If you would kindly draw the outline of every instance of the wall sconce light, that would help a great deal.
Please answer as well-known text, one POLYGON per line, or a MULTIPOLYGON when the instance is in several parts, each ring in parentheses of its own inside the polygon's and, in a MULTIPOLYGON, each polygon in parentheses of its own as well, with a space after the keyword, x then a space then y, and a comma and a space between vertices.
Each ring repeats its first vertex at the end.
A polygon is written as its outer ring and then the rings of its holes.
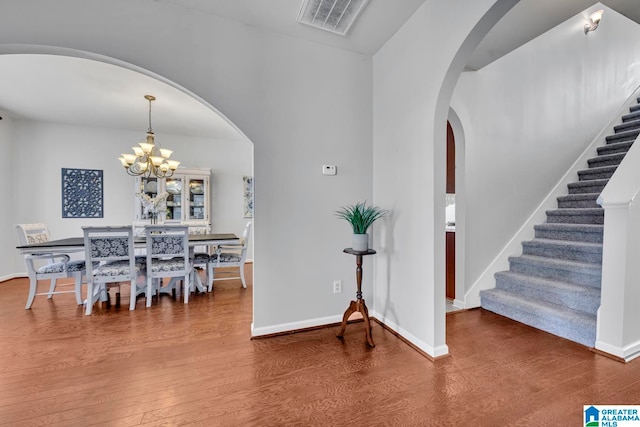
POLYGON ((602 17, 604 11, 601 9, 592 13, 589 18, 589 23, 584 24, 584 29, 585 35, 589 33, 588 32, 596 30, 602 17))

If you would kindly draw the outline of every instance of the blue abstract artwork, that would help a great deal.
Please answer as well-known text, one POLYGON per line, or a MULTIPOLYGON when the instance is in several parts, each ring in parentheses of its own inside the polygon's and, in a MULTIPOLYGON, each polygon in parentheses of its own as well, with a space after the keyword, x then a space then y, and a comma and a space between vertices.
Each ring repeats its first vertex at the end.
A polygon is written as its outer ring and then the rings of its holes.
POLYGON ((103 170, 62 168, 62 218, 103 218, 103 170))

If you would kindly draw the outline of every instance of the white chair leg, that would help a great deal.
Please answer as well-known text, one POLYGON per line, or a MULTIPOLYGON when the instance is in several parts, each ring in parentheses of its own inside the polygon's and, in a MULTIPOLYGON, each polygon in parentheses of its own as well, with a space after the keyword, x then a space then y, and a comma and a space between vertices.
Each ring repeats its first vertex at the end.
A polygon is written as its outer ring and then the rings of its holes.
MULTIPOLYGON (((136 310, 135 309, 137 298, 138 290, 137 279, 135 279, 130 282, 131 286, 130 293, 130 311, 136 310)), ((145 295, 146 293, 146 280, 145 282, 145 295)))
POLYGON ((207 266, 207 280, 208 292, 210 292, 213 290, 214 274, 215 274, 214 270, 213 263, 208 263, 207 266))
POLYGON ((77 305, 81 305, 83 304, 82 297, 82 277, 83 273, 79 271, 80 272, 75 272, 74 271, 73 276, 75 280, 75 293, 77 305))
POLYGON ((184 276, 183 281, 184 287, 183 285, 184 291, 184 304, 187 304, 189 299, 190 289, 191 285, 190 284, 190 279, 189 274, 188 274, 184 276))
POLYGON ((87 315, 91 315, 94 302, 95 302, 94 295, 95 292, 93 288, 93 284, 89 282, 88 281, 87 288, 87 295, 85 313, 87 315))
POLYGON ((240 267, 240 275, 243 288, 246 288, 245 271, 244 264, 241 264, 240 267))
POLYGON ((150 276, 147 278, 146 291, 145 295, 146 299, 146 307, 150 307, 151 305, 153 294, 153 283, 152 285, 153 280, 150 276))
POLYGON ((30 278, 30 284, 28 298, 25 308, 26 309, 30 309, 35 298, 35 297, 37 290, 37 280, 35 276, 31 277, 30 278))
POLYGON ((50 286, 47 298, 50 299, 52 299, 53 295, 54 290, 55 292, 56 283, 56 279, 54 278, 50 280, 50 286))

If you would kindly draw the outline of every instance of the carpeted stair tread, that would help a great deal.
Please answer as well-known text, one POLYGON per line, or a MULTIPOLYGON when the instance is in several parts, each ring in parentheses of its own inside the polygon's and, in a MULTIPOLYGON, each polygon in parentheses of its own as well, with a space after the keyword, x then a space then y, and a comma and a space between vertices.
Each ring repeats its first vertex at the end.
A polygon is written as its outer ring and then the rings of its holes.
POLYGON ((602 263, 602 244, 586 242, 568 241, 538 238, 536 238, 530 241, 522 242, 524 256, 525 255, 546 256, 552 258, 556 258, 581 262, 602 263))
POLYGON ((558 208, 597 208, 601 207, 597 203, 597 199, 600 193, 582 193, 580 194, 571 194, 563 196, 559 196, 557 199, 558 203, 558 208))
POLYGON ((629 113, 622 116, 621 122, 613 127, 614 134, 605 136, 603 145, 597 148, 598 156, 587 160, 588 168, 578 171, 578 181, 567 184, 568 194, 557 197, 558 208, 546 211, 547 222, 534 226, 535 239, 522 242, 522 255, 509 257, 509 270, 495 273, 496 288, 480 291, 481 306, 485 309, 590 347, 595 346, 597 315, 601 297, 604 210, 597 203, 598 197, 640 133, 640 96, 637 105, 630 106, 629 113))
POLYGON ((587 160, 589 168, 595 167, 610 166, 618 166, 624 158, 627 152, 620 152, 622 153, 606 154, 600 155, 596 157, 587 160))
POLYGON ((613 166, 608 166, 590 167, 590 168, 578 171, 579 181, 591 180, 602 179, 609 179, 613 174, 617 168, 617 164, 613 166))
POLYGON ((567 260, 531 255, 509 256, 510 270, 517 273, 527 274, 531 276, 556 279, 571 283, 594 287, 599 289, 601 285, 602 268, 600 264, 567 260))
POLYGON ((567 185, 569 194, 600 193, 608 183, 609 179, 599 179, 595 180, 591 180, 572 182, 567 185))
POLYGON ((623 123, 631 121, 640 120, 640 108, 639 110, 622 116, 622 121, 623 123))
POLYGON ((637 120, 631 120, 618 125, 614 125, 614 132, 616 133, 623 132, 629 130, 636 129, 640 129, 640 119, 635 119, 637 120))
POLYGON ((536 238, 555 240, 580 241, 594 243, 602 243, 603 239, 603 225, 595 224, 556 223, 542 223, 534 226, 535 234, 536 238))
POLYGON ((616 143, 613 143, 601 146, 596 149, 599 155, 627 152, 633 144, 634 140, 630 141, 616 143))
POLYGON ((621 132, 606 136, 605 139, 607 143, 616 142, 620 142, 624 141, 635 140, 640 133, 640 129, 636 129, 634 130, 630 130, 621 132))
POLYGON ((596 335, 596 316, 587 314, 554 304, 537 300, 529 300, 509 292, 494 288, 481 292, 482 306, 485 309, 550 333, 590 347, 594 347, 596 335))
POLYGON ((604 209, 600 208, 562 208, 560 209, 546 211, 547 219, 547 223, 563 223, 586 224, 604 224, 604 209))
POLYGON ((535 299, 555 304, 559 301, 563 301, 562 306, 578 311, 593 315, 596 315, 600 302, 600 290, 592 287, 565 282, 560 280, 529 276, 519 273, 508 271, 495 273, 496 281, 496 288, 521 295, 530 299, 535 299))

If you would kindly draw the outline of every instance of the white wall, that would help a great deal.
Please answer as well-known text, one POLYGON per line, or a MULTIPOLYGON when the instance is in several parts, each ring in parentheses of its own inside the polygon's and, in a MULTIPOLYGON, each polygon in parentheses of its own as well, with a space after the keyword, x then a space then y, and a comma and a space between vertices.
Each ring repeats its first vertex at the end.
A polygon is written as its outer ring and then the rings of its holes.
MULTIPOLYGON (((9 179, 2 179, 0 182, 0 194, 2 194, 2 201, 0 204, 0 237, 2 242, 17 242, 17 234, 14 228, 14 216, 12 207, 15 203, 13 197, 13 182, 9 179)), ((4 177, 10 177, 13 173, 12 151, 13 129, 14 125, 12 120, 4 111, 0 110, 0 117, 4 117, 0 122, 0 168, 4 173, 4 177)), ((11 278, 11 273, 14 272, 13 267, 13 261, 15 254, 15 245, 0 244, 0 280, 11 278)), ((23 267, 18 271, 24 271, 23 267)))
MULTIPOLYGON (((465 250, 466 290, 470 289, 482 276, 483 271, 502 249, 588 145, 640 82, 640 26, 605 6, 599 4, 570 19, 479 71, 462 73, 450 104, 458 115, 464 128, 466 149, 466 245, 465 250), (600 8, 606 11, 597 31, 585 35, 582 29, 589 11, 600 8)), ((495 282, 490 271, 488 281, 495 282)))
POLYGON ((415 14, 374 57, 374 202, 392 211, 390 217, 377 226, 380 250, 377 256, 373 310, 376 316, 432 356, 440 356, 449 352, 445 342, 445 317, 444 240, 446 123, 450 97, 457 78, 473 49, 486 33, 516 2, 487 0, 471 2, 460 0, 453 1, 427 0, 415 14))
POLYGON ((355 265, 353 258, 342 253, 343 248, 349 246, 350 234, 348 227, 333 216, 333 211, 342 204, 372 198, 372 71, 371 58, 261 30, 232 21, 156 1, 92 0, 82 2, 63 0, 55 2, 37 1, 4 3, 0 21, 0 40, 13 45, 0 45, 0 53, 25 52, 25 44, 54 46, 103 55, 133 64, 158 74, 193 92, 217 108, 242 130, 254 144, 255 211, 254 268, 254 335, 325 323, 340 318, 352 296, 355 265), (321 176, 321 165, 326 163, 338 165, 337 177, 321 176), (334 295, 331 290, 334 278, 345 280, 345 293, 334 295))
MULTIPOLYGON (((131 224, 134 219, 134 178, 126 174, 117 159, 120 153, 129 152, 131 147, 144 138, 145 128, 138 132, 124 130, 90 127, 84 127, 27 120, 15 120, 13 136, 9 144, 13 149, 13 154, 6 160, 12 164, 25 165, 34 163, 33 157, 35 153, 39 162, 35 168, 19 167, 8 181, 10 186, 9 191, 14 193, 12 212, 16 223, 46 222, 53 239, 82 235, 81 227, 85 225, 100 225, 131 224), (61 168, 102 169, 104 176, 104 219, 89 219, 62 218, 61 205, 61 168)), ((174 150, 173 157, 181 161, 181 166, 210 168, 212 172, 211 185, 212 228, 214 232, 232 232, 240 236, 247 221, 243 216, 242 176, 252 174, 252 147, 249 143, 235 141, 231 142, 166 134, 157 134, 156 139, 163 146, 174 150)), ((24 272, 24 262, 15 249, 16 238, 12 230, 11 238, 3 240, 3 250, 8 250, 15 261, 11 268, 4 269, 2 273, 24 272)))

